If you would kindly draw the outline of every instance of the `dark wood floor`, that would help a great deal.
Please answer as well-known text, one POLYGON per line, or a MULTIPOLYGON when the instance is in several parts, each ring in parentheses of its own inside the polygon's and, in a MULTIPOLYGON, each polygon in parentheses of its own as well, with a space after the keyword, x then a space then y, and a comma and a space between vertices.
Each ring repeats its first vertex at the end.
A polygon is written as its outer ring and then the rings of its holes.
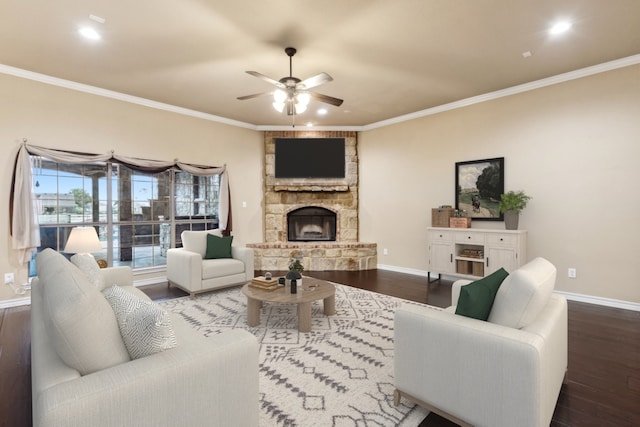
MULTIPOLYGON (((567 384, 563 385, 551 426, 602 426, 607 427, 640 426, 640 312, 636 312, 569 301, 569 370, 567 384)), ((0 427, 31 427, 30 357, 29 307, 17 307, 0 311, 0 427)), ((450 282, 431 283, 428 301, 426 293, 426 280, 422 277, 380 270, 357 272, 307 272, 312 276, 406 299, 443 307, 450 305, 450 282)), ((186 295, 182 291, 162 285, 141 288, 153 299, 159 300, 186 295)), ((419 427, 450 426, 456 425, 431 413, 419 427)))

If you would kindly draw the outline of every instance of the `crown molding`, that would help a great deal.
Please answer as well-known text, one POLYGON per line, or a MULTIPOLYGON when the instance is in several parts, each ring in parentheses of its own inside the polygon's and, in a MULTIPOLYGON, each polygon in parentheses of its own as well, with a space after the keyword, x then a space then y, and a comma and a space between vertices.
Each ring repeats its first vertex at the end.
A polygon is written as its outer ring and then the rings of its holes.
POLYGON ((517 94, 526 92, 581 78, 614 70, 638 64, 640 64, 640 54, 624 58, 569 72, 543 79, 484 94, 412 113, 363 126, 361 130, 365 131, 388 126, 411 120, 477 104, 517 94))
POLYGON ((31 80, 42 83, 100 96, 147 107, 188 116, 210 121, 253 130, 257 130, 255 125, 197 111, 126 94, 105 89, 50 76, 2 64, 0 64, 0 73, 31 80))
MULTIPOLYGON (((543 79, 484 94, 404 115, 362 126, 315 126, 309 129, 321 131, 367 131, 408 121, 513 95, 526 92, 581 78, 630 66, 640 64, 640 54, 627 57, 569 72, 543 79)), ((0 63, 0 73, 36 81, 47 84, 105 97, 183 115, 257 131, 283 131, 307 129, 306 125, 293 126, 257 125, 230 119, 185 108, 146 99, 42 74, 6 65, 0 63)))

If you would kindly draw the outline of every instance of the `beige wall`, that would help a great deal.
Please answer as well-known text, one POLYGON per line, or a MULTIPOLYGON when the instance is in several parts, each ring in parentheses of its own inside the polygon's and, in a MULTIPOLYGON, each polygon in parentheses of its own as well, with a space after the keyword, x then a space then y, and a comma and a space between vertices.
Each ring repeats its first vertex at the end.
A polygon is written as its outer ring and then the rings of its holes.
MULTIPOLYGON (((426 228, 430 225, 430 208, 445 204, 454 204, 454 166, 456 162, 496 157, 505 157, 505 190, 524 190, 533 198, 520 217, 520 228, 529 230, 528 257, 544 256, 558 267, 557 289, 567 292, 640 303, 640 122, 640 66, 637 65, 480 104, 361 133, 359 143, 361 192, 360 209, 361 240, 378 242, 380 264, 425 271, 427 267, 426 228), (566 278, 569 266, 577 269, 577 279, 566 278), (389 256, 382 255, 383 248, 388 248, 389 256)), ((473 228, 503 228, 503 223, 474 221, 473 228)))
MULTIPOLYGON (((427 271, 426 229, 430 224, 430 208, 454 202, 454 162, 505 156, 506 190, 524 189, 534 198, 521 216, 521 228, 529 230, 529 257, 545 256, 557 265, 559 272, 557 288, 562 291, 640 303, 640 244, 640 198, 637 189, 640 176, 640 66, 634 66, 362 133, 359 138, 360 182, 360 240, 378 243, 380 264, 421 272, 427 271), (577 268, 578 278, 568 279, 566 273, 569 267, 577 268), (382 255, 382 248, 388 248, 389 255, 382 255)), ((15 272, 19 282, 26 280, 26 269, 19 265, 10 244, 8 206, 12 166, 21 139, 26 136, 33 145, 100 152, 112 149, 121 154, 164 160, 177 158, 187 162, 229 165, 235 238, 239 244, 262 242, 263 136, 259 132, 157 110, 0 74, 0 139, 2 149, 0 199, 6 202, 0 213, 0 273, 15 272)), ((503 228, 503 223, 475 221, 474 227, 503 228)), ((0 300, 14 297, 8 286, 0 284, 0 300)))
MULTIPOLYGON (((101 153, 111 150, 123 155, 162 160, 179 159, 186 162, 214 165, 227 164, 230 177, 234 223, 234 243, 243 244, 262 240, 262 216, 263 138, 259 132, 158 110, 0 74, 0 135, 2 158, 0 165, 0 197, 5 207, 0 212, 0 252, 0 273, 15 272, 19 284, 27 280, 26 268, 18 264, 16 253, 11 248, 8 207, 13 163, 22 138, 27 137, 30 144, 55 148, 101 153), (248 207, 241 207, 244 200, 248 207)), ((0 287, 0 300, 14 297, 12 290, 1 282, 0 287)))

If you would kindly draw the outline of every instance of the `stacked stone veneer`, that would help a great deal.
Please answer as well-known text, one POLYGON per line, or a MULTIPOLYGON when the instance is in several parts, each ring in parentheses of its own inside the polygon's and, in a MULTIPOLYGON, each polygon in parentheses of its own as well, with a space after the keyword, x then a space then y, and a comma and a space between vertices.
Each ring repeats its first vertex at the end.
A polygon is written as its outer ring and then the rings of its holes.
POLYGON ((375 243, 359 243, 358 238, 358 174, 357 133, 341 131, 273 131, 265 133, 264 146, 265 150, 264 227, 264 242, 246 245, 254 249, 255 265, 256 270, 287 270, 290 258, 301 258, 306 271, 343 270, 364 270, 377 268, 377 249, 375 243), (275 138, 324 138, 345 138, 345 179, 275 179, 275 138), (287 242, 287 214, 293 210, 307 206, 320 206, 336 213, 337 234, 335 242, 287 242))

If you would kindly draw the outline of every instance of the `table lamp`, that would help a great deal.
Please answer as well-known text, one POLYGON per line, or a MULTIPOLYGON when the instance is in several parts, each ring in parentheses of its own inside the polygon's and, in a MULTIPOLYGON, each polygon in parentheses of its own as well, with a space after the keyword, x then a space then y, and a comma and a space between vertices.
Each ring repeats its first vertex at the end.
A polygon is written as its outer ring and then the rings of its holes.
POLYGON ((96 231, 94 227, 73 227, 69 236, 65 248, 63 252, 85 254, 92 256, 90 253, 100 251, 102 248, 96 231))

